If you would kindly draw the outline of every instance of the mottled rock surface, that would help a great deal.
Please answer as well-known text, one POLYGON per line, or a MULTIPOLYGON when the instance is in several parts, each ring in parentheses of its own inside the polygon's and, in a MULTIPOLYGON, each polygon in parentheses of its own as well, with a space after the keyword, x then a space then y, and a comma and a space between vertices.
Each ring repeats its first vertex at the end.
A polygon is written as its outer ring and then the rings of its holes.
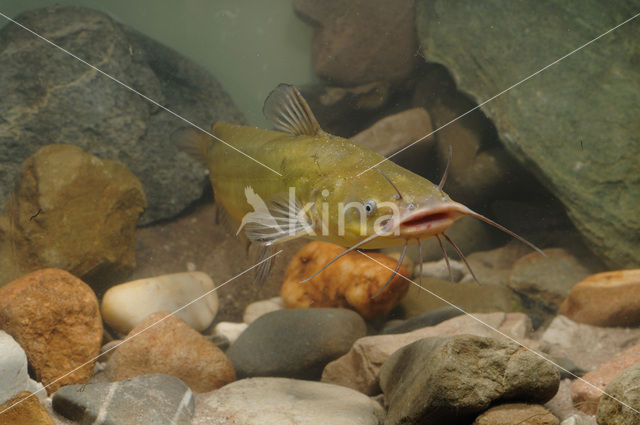
POLYGON ((195 396, 186 384, 176 377, 160 374, 151 374, 111 383, 88 384, 84 386, 72 385, 63 387, 56 392, 53 397, 53 407, 55 411, 70 419, 82 423, 98 423, 106 425, 190 425, 194 410, 195 396))
POLYGON ((558 313, 566 316, 577 322, 600 326, 632 326, 640 324, 640 269, 633 270, 623 270, 600 273, 590 276, 572 287, 569 294, 560 307, 558 313))
POLYGON ((41 404, 38 398, 29 392, 25 391, 17 394, 12 398, 3 403, 0 403, 0 423, 4 425, 57 425, 41 404))
POLYGON ((326 364, 347 352, 355 341, 366 334, 366 326, 364 320, 355 312, 343 309, 318 308, 312 309, 278 310, 261 316, 249 325, 227 352, 239 377, 274 376, 307 379, 317 379, 326 364))
POLYGON ((518 403, 504 404, 493 407, 486 411, 476 418, 472 425, 511 425, 515 424, 540 425, 560 425, 559 419, 541 405, 518 403))
POLYGON ((129 340, 115 349, 108 362, 105 372, 111 381, 115 381, 147 374, 158 373, 171 375, 181 379, 193 390, 199 392, 212 391, 236 379, 232 364, 222 351, 181 319, 165 312, 158 312, 150 315, 137 325, 128 335, 129 340))
POLYGON ((304 246, 290 261, 281 290, 281 296, 286 306, 290 308, 325 307, 339 307, 353 309, 366 319, 384 316, 400 302, 410 284, 403 276, 409 277, 409 272, 404 266, 400 267, 397 274, 383 292, 372 298, 388 280, 398 261, 384 254, 372 253, 367 254, 387 267, 385 267, 357 252, 348 253, 311 280, 301 284, 299 282, 317 272, 332 259, 343 252, 345 248, 331 243, 315 241, 304 246))
POLYGON ((61 386, 87 382, 90 376, 101 345, 103 330, 97 299, 91 288, 79 279, 65 271, 56 269, 43 269, 24 276, 0 288, 0 327, 14 338, 24 350, 37 379, 45 385, 50 393, 61 386), (73 373, 67 374, 77 368, 73 373))
POLYGON ((607 386, 605 390, 608 395, 603 395, 598 407, 596 418, 599 425, 635 425, 640 424, 640 414, 636 412, 640 410, 640 363, 626 369, 621 373, 607 386), (626 404, 627 406, 620 403, 620 401, 626 404), (632 411, 628 406, 634 409, 632 411), (611 397, 615 397, 616 401, 611 397))
POLYGON ((534 348, 535 344, 527 338, 531 327, 531 322, 526 316, 520 313, 491 313, 473 315, 484 323, 467 316, 461 316, 450 319, 432 327, 428 327, 402 334, 368 336, 357 340, 346 354, 326 366, 322 375, 322 381, 341 385, 355 389, 365 394, 374 395, 380 392, 378 384, 378 374, 381 366, 395 351, 422 338, 440 336, 467 334, 489 337, 502 337, 489 327, 495 328, 505 334, 534 348))
POLYGON ((540 357, 510 341, 467 335, 448 337, 434 337, 421 339, 396 351, 383 365, 380 371, 380 386, 384 394, 386 403, 389 407, 385 423, 389 425, 412 423, 437 424, 441 423, 454 424, 468 423, 469 419, 486 409, 496 400, 544 402, 552 398, 558 388, 560 376, 555 367, 540 357))
POLYGON ((310 0, 294 0, 294 9, 298 15, 316 29, 311 45, 315 72, 321 77, 341 85, 356 85, 380 80, 397 81, 404 79, 412 72, 415 65, 417 44, 414 26, 414 0, 397 0, 393 1, 381 0, 329 0, 321 2, 310 0))
MULTIPOLYGON (((3 100, 0 113, 4 119, 0 124, 0 205, 5 205, 13 182, 19 172, 19 164, 43 145, 54 143, 71 143, 103 159, 116 159, 125 164, 141 181, 149 206, 142 219, 142 223, 174 216, 201 195, 205 182, 204 169, 178 150, 169 140, 169 136, 175 129, 189 125, 47 43, 36 42, 33 35, 12 23, 2 27, 0 38, 0 61, 11 65, 0 68, 0 96, 3 100)), ((59 6, 25 12, 14 19, 154 100, 207 130, 216 120, 240 123, 244 120, 218 82, 202 68, 170 49, 96 11, 84 8, 59 6)))
POLYGON ((207 328, 212 322, 217 312, 218 306, 218 296, 214 290, 215 284, 207 274, 200 272, 187 272, 157 276, 128 282, 111 287, 102 298, 101 309, 105 323, 125 335, 146 317, 151 314, 160 311, 168 311, 172 312, 181 309, 175 314, 197 331, 201 331, 207 328))
POLYGON ((230 424, 255 425, 316 425, 320 424, 343 425, 375 425, 382 424, 384 410, 379 404, 361 393, 342 387, 323 383, 281 378, 250 378, 235 382, 215 391, 198 396, 192 425, 225 425, 230 424))
MULTIPOLYGON (((640 226, 640 130, 638 123, 640 81, 633 58, 637 51, 640 27, 630 22, 598 41, 598 45, 586 47, 484 105, 482 109, 495 124, 504 146, 546 185, 565 205, 569 216, 597 254, 613 267, 631 267, 640 264, 637 230, 640 226)), ((493 1, 473 3, 423 0, 417 2, 416 21, 422 50, 427 61, 441 63, 449 69, 461 91, 467 92, 479 103, 485 101, 634 15, 638 7, 633 0, 622 1, 603 12, 600 1, 592 0, 579 5, 560 1, 526 3, 493 1), (487 30, 487 21, 493 25, 487 30)))
POLYGON ((133 235, 136 224, 146 204, 140 181, 120 163, 115 161, 105 161, 84 152, 78 146, 64 145, 49 145, 41 148, 24 162, 19 179, 4 216, 0 218, 0 235, 4 236, 0 245, 2 275, 0 279, 0 285, 31 271, 47 267, 64 269, 88 282, 119 278, 132 271, 135 264, 133 235))

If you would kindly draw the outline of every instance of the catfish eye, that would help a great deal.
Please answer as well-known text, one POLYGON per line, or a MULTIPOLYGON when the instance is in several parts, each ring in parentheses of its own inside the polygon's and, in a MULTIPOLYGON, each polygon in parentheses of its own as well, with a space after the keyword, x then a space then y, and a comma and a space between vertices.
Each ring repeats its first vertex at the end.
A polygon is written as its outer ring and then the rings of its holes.
POLYGON ((367 215, 371 215, 375 213, 377 206, 375 201, 373 200, 369 200, 364 203, 364 208, 367 214, 367 215))

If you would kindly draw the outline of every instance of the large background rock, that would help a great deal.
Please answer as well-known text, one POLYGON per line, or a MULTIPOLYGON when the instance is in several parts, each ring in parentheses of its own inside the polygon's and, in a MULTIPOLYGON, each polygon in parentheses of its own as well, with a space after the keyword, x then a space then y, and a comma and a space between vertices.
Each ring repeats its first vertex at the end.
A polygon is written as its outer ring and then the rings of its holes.
MULTIPOLYGON (((483 111, 494 121, 504 146, 531 170, 564 204, 570 217, 595 252, 611 266, 628 267, 640 264, 639 236, 640 214, 640 75, 631 58, 639 54, 640 26, 631 22, 483 106, 483 111)), ((459 87, 481 103, 637 13, 632 1, 618 1, 613 5, 593 0, 578 5, 559 1, 537 2, 472 2, 417 1, 417 24, 422 50, 427 60, 444 64, 451 72, 459 87)))
MULTIPOLYGON (((176 149, 168 139, 172 131, 187 124, 73 58, 13 24, 7 24, 0 31, 0 62, 11 65, 0 68, 0 156, 0 208, 5 205, 22 161, 44 144, 59 143, 74 144, 103 159, 116 159, 122 162, 141 180, 149 205, 142 219, 142 223, 173 216, 201 195, 205 171, 176 149)), ((216 80, 204 70, 173 51, 93 10, 75 7, 59 7, 30 11, 18 16, 16 20, 83 59, 207 130, 214 121, 245 122, 216 80)))

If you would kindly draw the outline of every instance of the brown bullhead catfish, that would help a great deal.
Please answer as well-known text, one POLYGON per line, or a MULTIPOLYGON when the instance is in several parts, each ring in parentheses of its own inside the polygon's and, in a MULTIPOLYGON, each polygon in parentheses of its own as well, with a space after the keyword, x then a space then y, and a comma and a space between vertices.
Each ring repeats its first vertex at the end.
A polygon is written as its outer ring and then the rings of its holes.
MULTIPOLYGON (((458 218, 468 215, 478 218, 512 235, 537 251, 542 252, 526 240, 487 218, 454 201, 442 190, 447 173, 438 185, 388 160, 376 153, 347 139, 331 135, 322 130, 306 102, 295 87, 281 83, 266 99, 263 112, 274 125, 275 131, 219 122, 212 127, 217 141, 190 127, 174 133, 174 142, 208 167, 217 205, 222 206, 251 242, 258 244, 264 257, 270 255, 274 245, 300 237, 322 240, 348 247, 346 251, 328 263, 326 267, 343 255, 357 248, 372 249, 403 245, 401 258, 389 281, 395 276, 410 241, 436 237, 442 249, 441 236, 450 242, 462 259, 467 262, 458 248, 444 233, 458 218)), ((266 262, 258 274, 259 281, 265 277, 270 266, 266 262)), ((446 250, 442 250, 448 265, 446 250)))

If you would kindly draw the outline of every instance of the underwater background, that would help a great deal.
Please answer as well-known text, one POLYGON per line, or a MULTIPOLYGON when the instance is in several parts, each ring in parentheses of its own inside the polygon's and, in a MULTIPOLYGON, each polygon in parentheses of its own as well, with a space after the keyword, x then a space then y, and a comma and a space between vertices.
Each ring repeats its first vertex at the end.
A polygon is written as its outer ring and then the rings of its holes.
MULTIPOLYGON (((408 0, 135 1, 4 1, 0 8, 0 104, 0 424, 210 424, 640 424, 640 258, 640 7, 635 1, 531 2, 408 0), (388 157, 419 181, 443 190, 448 196, 538 246, 545 255, 477 217, 464 216, 439 235, 393 248, 349 253, 323 270, 349 246, 297 237, 270 251, 259 245, 222 204, 256 208, 247 189, 275 178, 255 164, 269 163, 273 168, 309 161, 292 148, 281 148, 282 161, 208 148, 213 136, 232 146, 247 146, 284 135, 266 131, 275 127, 301 143, 320 135, 297 121, 307 118, 341 142, 388 157), (264 104, 282 82, 297 87, 307 103, 264 104), (187 127, 205 141, 203 146, 175 138, 187 127), (274 259, 266 281, 258 283, 254 269, 274 259), (215 172, 225 165, 231 173, 221 179, 215 172), (294 124, 277 125, 280 117, 294 124)), ((335 167, 322 178, 348 182, 355 169, 339 169, 341 150, 322 147, 297 186, 301 192, 324 163, 335 167)), ((353 191, 370 203, 379 180, 402 199, 403 183, 380 172, 353 191)), ((427 212, 412 222, 426 225, 448 215, 416 203, 427 212)))

